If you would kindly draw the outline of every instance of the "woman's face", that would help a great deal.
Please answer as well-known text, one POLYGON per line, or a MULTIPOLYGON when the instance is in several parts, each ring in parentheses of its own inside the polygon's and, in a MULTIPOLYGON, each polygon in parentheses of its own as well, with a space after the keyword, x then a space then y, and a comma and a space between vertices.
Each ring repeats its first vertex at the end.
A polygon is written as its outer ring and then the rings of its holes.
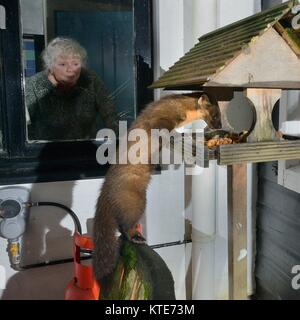
POLYGON ((74 86, 77 82, 81 72, 81 61, 78 57, 71 55, 67 56, 61 56, 57 57, 53 66, 50 71, 53 75, 58 83, 62 85, 70 86, 74 86))

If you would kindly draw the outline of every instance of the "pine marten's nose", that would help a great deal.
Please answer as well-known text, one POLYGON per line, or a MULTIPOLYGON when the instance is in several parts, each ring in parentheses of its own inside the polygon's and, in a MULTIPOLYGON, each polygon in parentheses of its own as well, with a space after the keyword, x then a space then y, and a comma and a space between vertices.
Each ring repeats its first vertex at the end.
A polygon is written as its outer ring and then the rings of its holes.
POLYGON ((214 120, 212 124, 214 129, 221 129, 222 128, 222 124, 220 120, 214 120))

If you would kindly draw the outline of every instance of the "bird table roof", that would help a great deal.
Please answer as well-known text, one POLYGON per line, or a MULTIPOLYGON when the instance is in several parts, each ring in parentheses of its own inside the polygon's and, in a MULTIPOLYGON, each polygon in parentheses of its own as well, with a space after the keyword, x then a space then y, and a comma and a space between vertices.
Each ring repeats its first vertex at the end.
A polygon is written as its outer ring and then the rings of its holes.
POLYGON ((272 28, 287 42, 293 52, 300 55, 300 35, 291 28, 291 18, 296 16, 292 14, 292 8, 298 3, 295 1, 289 1, 280 5, 264 11, 204 35, 200 37, 198 43, 156 81, 149 88, 183 89, 192 86, 203 86, 213 79, 223 69, 249 47, 253 40, 259 38, 272 28))

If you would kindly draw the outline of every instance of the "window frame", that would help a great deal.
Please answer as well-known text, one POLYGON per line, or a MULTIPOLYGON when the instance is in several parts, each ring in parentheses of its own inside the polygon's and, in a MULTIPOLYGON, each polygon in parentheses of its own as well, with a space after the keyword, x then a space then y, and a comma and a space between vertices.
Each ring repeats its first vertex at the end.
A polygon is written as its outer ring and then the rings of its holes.
MULTIPOLYGON (((28 143, 26 137, 26 124, 24 102, 24 78, 21 57, 21 33, 19 0, 0 0, 0 4, 6 8, 6 30, 0 30, 1 51, 0 56, 2 68, 3 81, 1 89, 3 93, 0 103, 2 108, 3 138, 4 151, 0 153, 0 184, 4 185, 8 184, 75 180, 91 178, 99 178, 104 177, 109 165, 99 165, 96 160, 96 151, 101 142, 97 141, 69 141, 38 143, 28 143), (4 47, 5 42, 10 44, 4 47)), ((153 99, 153 92, 147 88, 153 81, 152 31, 152 0, 133 0, 134 28, 134 47, 135 83, 134 98, 137 115, 144 106, 153 99), (147 70, 139 61, 148 61, 147 70)))

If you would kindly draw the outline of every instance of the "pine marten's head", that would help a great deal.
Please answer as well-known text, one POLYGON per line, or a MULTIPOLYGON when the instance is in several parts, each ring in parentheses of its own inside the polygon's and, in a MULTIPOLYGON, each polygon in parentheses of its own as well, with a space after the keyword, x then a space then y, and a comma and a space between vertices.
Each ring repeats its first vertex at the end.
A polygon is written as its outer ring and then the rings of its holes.
POLYGON ((221 113, 218 105, 217 102, 212 102, 210 98, 209 98, 207 94, 203 94, 198 100, 198 105, 203 117, 202 119, 206 122, 209 127, 213 129, 219 129, 222 127, 221 120, 221 113))
POLYGON ((188 94, 187 96, 191 97, 195 99, 196 97, 196 107, 194 104, 193 108, 186 111, 186 117, 184 122, 179 125, 183 125, 192 122, 192 121, 201 119, 204 120, 211 129, 219 129, 222 127, 221 120, 221 113, 218 105, 216 101, 214 102, 209 98, 207 94, 203 93, 200 97, 196 94, 188 94))

